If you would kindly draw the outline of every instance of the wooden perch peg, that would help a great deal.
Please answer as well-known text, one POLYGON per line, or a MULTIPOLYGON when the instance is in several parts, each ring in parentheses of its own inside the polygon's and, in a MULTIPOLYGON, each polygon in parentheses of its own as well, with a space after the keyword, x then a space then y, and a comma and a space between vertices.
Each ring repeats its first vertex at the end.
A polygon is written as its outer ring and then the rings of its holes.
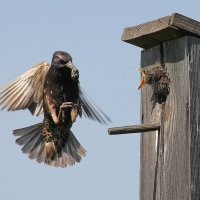
POLYGON ((155 123, 153 124, 146 124, 138 125, 134 125, 119 127, 109 128, 108 131, 109 135, 115 135, 122 134, 133 133, 148 132, 153 131, 160 130, 160 123, 155 123))

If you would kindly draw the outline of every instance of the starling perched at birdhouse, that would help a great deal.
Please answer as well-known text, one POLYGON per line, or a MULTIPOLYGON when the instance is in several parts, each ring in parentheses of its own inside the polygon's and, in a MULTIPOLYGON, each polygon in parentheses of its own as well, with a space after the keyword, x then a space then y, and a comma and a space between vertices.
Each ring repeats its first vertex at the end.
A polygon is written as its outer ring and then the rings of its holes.
POLYGON ((140 68, 141 73, 142 73, 140 85, 139 85, 138 89, 140 89, 146 84, 150 85, 152 87, 153 91, 153 95, 155 98, 157 103, 161 103, 165 101, 169 93, 169 86, 170 80, 167 74, 167 71, 162 66, 156 65, 151 65, 153 66, 143 67, 145 68, 140 68))
POLYGON ((65 167, 69 165, 74 165, 75 163, 80 161, 86 152, 75 137, 70 129, 78 116, 82 117, 82 114, 89 118, 105 124, 110 120, 102 111, 89 101, 85 93, 81 88, 79 84, 79 73, 77 69, 73 64, 71 55, 66 52, 58 51, 53 54, 52 62, 51 65, 46 62, 42 62, 35 65, 15 80, 0 89, 0 106, 4 109, 6 108, 13 111, 23 109, 29 109, 33 115, 37 116, 42 113, 44 113, 44 118, 43 122, 25 128, 14 130, 13 134, 19 138, 15 142, 22 146, 22 152, 28 154, 29 158, 35 160, 40 163, 45 163, 52 166, 59 167, 65 167))

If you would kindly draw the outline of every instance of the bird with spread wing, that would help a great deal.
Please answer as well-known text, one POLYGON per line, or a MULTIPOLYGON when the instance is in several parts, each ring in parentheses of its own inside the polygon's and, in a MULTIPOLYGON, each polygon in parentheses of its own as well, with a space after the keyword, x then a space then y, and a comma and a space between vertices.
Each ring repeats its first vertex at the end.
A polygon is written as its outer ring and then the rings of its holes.
POLYGON ((22 152, 28 155, 30 159, 34 159, 39 163, 45 163, 51 166, 60 167, 65 167, 79 162, 85 156, 86 152, 84 148, 80 144, 70 129, 75 121, 77 116, 85 116, 104 124, 105 124, 111 120, 96 106, 88 99, 86 94, 80 86, 79 83, 79 72, 72 62, 72 58, 69 53, 61 51, 56 51, 53 56, 51 65, 46 62, 41 62, 35 65, 16 79, 0 89, 0 106, 9 111, 14 111, 24 109, 29 109, 32 114, 37 116, 44 113, 44 117, 43 122, 24 128, 14 130, 13 134, 18 137, 15 142, 22 146, 22 152))

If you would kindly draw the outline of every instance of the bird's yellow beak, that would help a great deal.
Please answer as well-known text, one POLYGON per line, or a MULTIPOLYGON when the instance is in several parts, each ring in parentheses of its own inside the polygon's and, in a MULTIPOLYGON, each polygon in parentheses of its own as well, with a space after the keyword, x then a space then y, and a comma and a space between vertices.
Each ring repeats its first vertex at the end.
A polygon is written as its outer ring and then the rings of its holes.
POLYGON ((142 75, 140 85, 139 84, 138 90, 142 88, 144 86, 145 82, 145 73, 141 70, 142 75))

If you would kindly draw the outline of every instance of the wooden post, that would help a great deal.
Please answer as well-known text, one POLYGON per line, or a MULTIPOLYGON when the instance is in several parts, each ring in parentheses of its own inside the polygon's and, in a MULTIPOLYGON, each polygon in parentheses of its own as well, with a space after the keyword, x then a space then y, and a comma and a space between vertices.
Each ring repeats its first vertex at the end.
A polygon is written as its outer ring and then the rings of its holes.
POLYGON ((169 94, 164 102, 156 102, 153 88, 149 85, 144 86, 141 95, 141 124, 154 124, 160 122, 160 130, 145 133, 141 133, 141 159, 140 182, 140 200, 200 200, 200 23, 176 13, 166 17, 134 27, 126 28, 123 33, 122 40, 144 48, 141 55, 141 67, 147 67, 153 64, 161 65, 165 69, 170 80, 169 89, 169 94))

